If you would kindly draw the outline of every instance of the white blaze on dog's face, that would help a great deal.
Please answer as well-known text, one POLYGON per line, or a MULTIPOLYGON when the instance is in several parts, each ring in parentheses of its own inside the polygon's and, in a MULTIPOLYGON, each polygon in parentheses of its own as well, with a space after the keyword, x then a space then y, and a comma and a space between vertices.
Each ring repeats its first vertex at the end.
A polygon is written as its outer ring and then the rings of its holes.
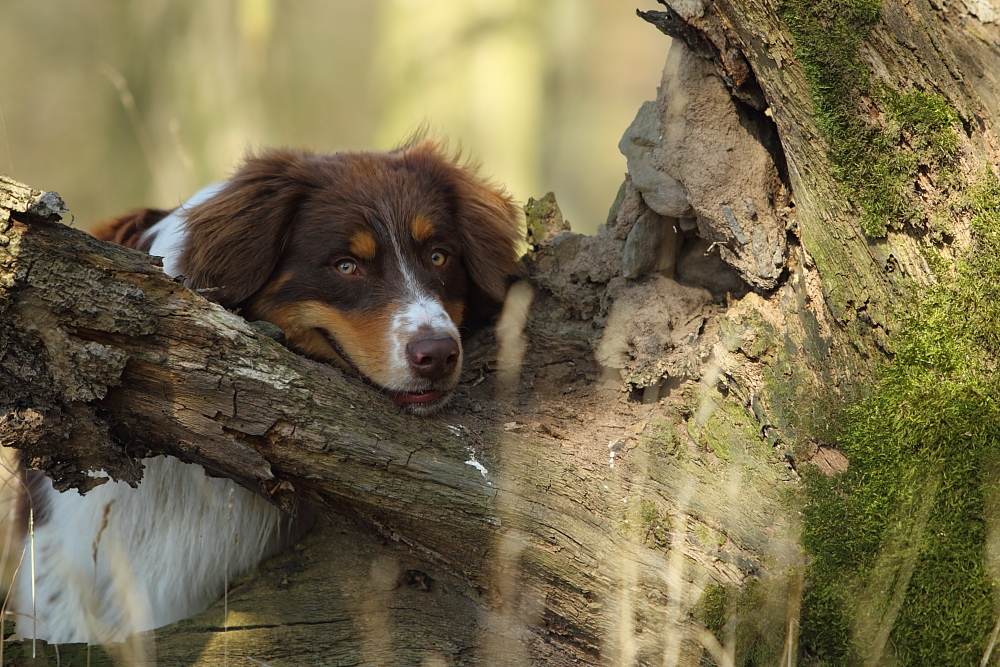
POLYGON ((219 287, 224 305, 241 308, 246 318, 269 320, 283 329, 291 348, 356 373, 404 407, 425 415, 445 405, 457 383, 463 366, 460 326, 502 300, 508 279, 516 273, 516 246, 520 237, 518 214, 509 198, 445 156, 431 143, 387 153, 348 153, 323 156, 279 151, 251 159, 215 196, 187 212, 187 247, 180 263, 191 287, 219 287))
POLYGON ((414 230, 446 228, 442 223, 434 227, 424 215, 411 216, 412 224, 394 223, 390 216, 349 209, 335 224, 329 225, 329 209, 324 205, 314 211, 308 202, 301 207, 302 217, 279 262, 278 277, 247 303, 248 315, 273 322, 284 330, 290 345, 305 353, 355 372, 390 395, 397 404, 424 413, 442 406, 457 383, 461 371, 462 353, 460 331, 470 282, 462 265, 461 244, 444 234, 413 235, 414 230))

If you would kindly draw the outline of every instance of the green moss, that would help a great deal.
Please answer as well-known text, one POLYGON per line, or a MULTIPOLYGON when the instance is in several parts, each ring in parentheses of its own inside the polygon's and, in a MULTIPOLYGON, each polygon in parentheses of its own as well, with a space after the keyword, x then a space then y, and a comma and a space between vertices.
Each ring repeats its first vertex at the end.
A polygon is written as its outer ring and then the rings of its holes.
MULTIPOLYGON (((939 283, 924 289, 890 342, 896 356, 882 371, 873 393, 850 410, 836 440, 851 462, 847 472, 830 480, 814 470, 804 470, 808 502, 804 514, 803 544, 810 556, 803 607, 801 647, 822 664, 969 665, 979 662, 995 619, 994 585, 984 566, 987 525, 986 493, 1000 469, 1000 385, 995 364, 1000 347, 1000 197, 1000 183, 988 168, 974 184, 966 184, 957 167, 959 117, 942 96, 922 90, 895 91, 873 77, 859 57, 859 49, 878 19, 880 1, 854 0, 832 3, 815 0, 781 0, 780 11, 793 36, 810 86, 818 125, 827 143, 834 174, 847 198, 859 209, 862 229, 875 238, 906 225, 923 226, 933 242, 954 236, 954 219, 970 224, 975 245, 966 258, 950 264, 939 254, 927 253, 939 283), (930 180, 939 201, 952 201, 926 212, 913 184, 920 173, 930 180)), ((783 374, 794 380, 793 353, 780 350, 768 386, 779 387, 783 374)), ((821 421, 788 414, 800 432, 815 432, 821 421)))
POLYGON ((889 90, 884 90, 879 97, 885 100, 892 117, 898 124, 897 130, 911 133, 910 144, 912 149, 917 152, 922 160, 931 160, 933 154, 953 156, 959 147, 958 137, 953 128, 959 121, 958 116, 942 96, 921 91, 914 91, 904 94, 889 90))
POLYGON ((977 182, 967 190, 955 206, 959 212, 969 216, 972 230, 976 237, 973 261, 961 266, 956 280, 957 286, 950 295, 955 309, 962 313, 962 319, 966 320, 966 328, 979 344, 983 345, 994 359, 1000 349, 1000 274, 1000 182, 990 168, 986 166, 977 182))
POLYGON ((676 415, 673 419, 657 418, 647 424, 643 431, 641 441, 648 451, 658 456, 675 456, 680 454, 680 439, 676 429, 681 420, 680 415, 676 415))
MULTIPOLYGON (((928 228, 931 240, 936 243, 944 242, 946 238, 955 236, 954 226, 950 212, 947 207, 942 206, 932 210, 928 216, 928 228)), ((933 268, 933 262, 936 261, 936 257, 928 257, 925 251, 925 257, 933 268)), ((922 249, 928 247, 922 245, 922 249)))
POLYGON ((834 444, 844 423, 843 405, 858 391, 853 382, 859 379, 855 373, 852 380, 845 379, 843 371, 838 373, 832 366, 833 359, 829 356, 830 342, 819 337, 819 324, 811 313, 803 310, 798 323, 802 328, 795 338, 805 343, 801 349, 795 346, 790 335, 786 335, 772 362, 763 368, 763 399, 766 403, 764 423, 776 427, 783 441, 790 446, 792 455, 796 461, 807 460, 812 454, 817 443, 834 444))
POLYGON ((700 406, 695 419, 688 420, 687 425, 688 431, 694 441, 700 446, 711 450, 720 458, 727 461, 732 460, 734 443, 740 447, 746 447, 749 453, 764 458, 768 448, 762 439, 753 418, 745 409, 731 401, 723 401, 704 406, 700 406), (707 415, 704 424, 698 423, 697 414, 707 415))
POLYGON ((524 207, 527 239, 529 249, 534 250, 536 244, 540 243, 552 236, 569 230, 556 201, 554 192, 550 192, 540 199, 529 198, 524 207))
POLYGON ((696 524, 693 529, 694 536, 702 546, 710 548, 718 548, 724 545, 727 540, 725 536, 712 530, 703 524, 696 524))
POLYGON ((776 332, 773 326, 756 310, 721 317, 719 321, 720 329, 720 339, 730 352, 742 351, 749 359, 758 359, 770 351, 776 344, 776 332))
POLYGON ((987 521, 984 486, 995 483, 1000 451, 1000 387, 996 361, 1000 346, 1000 211, 1000 183, 988 168, 955 205, 955 214, 966 217, 974 231, 974 247, 934 286, 929 286, 893 341, 896 357, 882 372, 874 393, 849 412, 849 422, 838 444, 851 461, 849 471, 833 479, 808 472, 803 542, 810 555, 802 622, 802 645, 830 665, 853 665, 891 656, 896 665, 970 665, 979 661, 996 618, 993 585, 984 565, 987 521))
POLYGON ((638 504, 630 503, 623 509, 618 527, 618 534, 634 542, 654 549, 665 550, 669 548, 671 543, 672 520, 669 514, 660 510, 654 499, 642 498, 638 504))
POLYGON ((783 618, 776 616, 770 608, 768 598, 772 591, 766 591, 759 580, 751 578, 741 587, 715 584, 708 586, 692 610, 695 620, 712 632, 723 643, 735 642, 736 651, 734 664, 740 667, 768 667, 779 664, 784 640, 783 618))
POLYGON ((670 534, 672 523, 669 515, 660 512, 655 503, 649 500, 643 499, 640 504, 640 528, 644 540, 648 545, 659 548, 667 548, 670 544, 670 534))
POLYGON ((875 81, 858 55, 860 46, 876 22, 881 8, 881 0, 841 0, 833 3, 814 0, 782 0, 779 11, 795 40, 795 55, 802 63, 811 92, 818 125, 827 140, 834 174, 846 197, 861 211, 860 226, 871 236, 878 237, 924 217, 921 203, 913 182, 920 167, 943 182, 952 178, 959 140, 953 128, 959 119, 942 96, 919 90, 901 93, 875 81))
POLYGON ((734 606, 737 589, 730 585, 710 584, 705 590, 693 609, 693 614, 696 620, 716 635, 720 636, 734 606))

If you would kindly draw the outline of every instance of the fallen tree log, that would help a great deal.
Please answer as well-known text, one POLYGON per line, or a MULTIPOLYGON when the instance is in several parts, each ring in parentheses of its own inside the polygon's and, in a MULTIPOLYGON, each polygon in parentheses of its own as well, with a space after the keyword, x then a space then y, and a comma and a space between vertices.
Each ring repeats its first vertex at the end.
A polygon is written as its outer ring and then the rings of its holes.
POLYGON ((571 234, 551 199, 529 203, 529 274, 537 289, 519 367, 517 330, 502 355, 486 339, 473 352, 453 411, 430 421, 401 415, 357 382, 286 351, 246 323, 160 275, 152 260, 59 226, 35 193, 8 185, 0 246, 1 437, 66 486, 89 486, 88 468, 136 481, 140 457, 160 451, 207 466, 292 509, 294 490, 333 512, 296 550, 278 556, 232 591, 228 632, 221 603, 200 616, 142 638, 136 651, 163 664, 216 664, 235 653, 278 664, 491 664, 794 664, 797 659, 865 664, 989 663, 995 611, 987 593, 998 578, 986 539, 999 533, 991 514, 988 448, 996 428, 971 398, 995 396, 996 252, 1000 245, 1000 187, 997 180, 995 22, 949 2, 675 1, 647 17, 675 38, 658 99, 645 105, 623 141, 631 171, 605 227, 594 238, 571 234), (946 402, 911 404, 905 392, 879 399, 878 373, 887 367, 919 390, 957 388, 946 402), (875 418, 845 431, 843 409, 870 393, 880 400, 875 418), (799 475, 811 463, 834 481, 816 473, 806 495, 799 475), (902 494, 907 503, 863 486, 873 479, 902 494), (801 534, 808 530, 812 569, 807 576, 801 534), (943 453, 929 461, 901 454, 909 449, 943 453), (927 342, 934 355, 913 355, 913 340, 927 342), (948 479, 948 493, 934 494, 939 474, 948 479), (972 423, 946 420, 969 409, 972 423))
MULTIPOLYGON (((294 512, 296 494, 335 513, 280 564, 263 568, 272 585, 253 581, 231 593, 228 627, 218 606, 200 616, 110 650, 119 657, 158 655, 158 664, 216 664, 223 650, 268 658, 324 652, 330 664, 349 664, 372 651, 389 653, 401 664, 416 664, 430 656, 455 661, 471 655, 495 664, 597 664, 608 651, 632 651, 606 632, 648 602, 658 611, 642 623, 675 625, 666 608, 689 607, 713 579, 736 583, 759 569, 780 504, 778 481, 791 479, 784 461, 766 462, 740 502, 713 471, 637 455, 634 464, 622 458, 640 442, 674 442, 673 429, 640 403, 629 403, 616 382, 603 389, 591 355, 593 334, 556 330, 539 320, 530 334, 529 376, 518 378, 519 325, 515 316, 509 353, 485 343, 470 350, 467 385, 484 388, 480 394, 458 398, 460 410, 430 420, 401 413, 384 398, 338 371, 292 353, 241 319, 163 275, 152 257, 94 239, 56 221, 52 210, 38 206, 42 194, 7 182, 4 195, 11 204, 3 228, 0 330, 3 377, 0 440, 21 450, 27 465, 46 470, 60 487, 85 489, 99 482, 85 472, 100 469, 117 479, 139 481, 141 457, 169 454, 236 480, 294 512), (715 536, 702 543, 673 537, 667 498, 686 497, 684 528, 715 536), (669 562, 697 564, 670 602, 661 591, 669 562), (544 389, 552 372, 572 385, 529 401, 519 390, 544 389), (381 636, 370 628, 388 622, 384 605, 416 595, 381 636), (298 647, 289 654, 276 627, 293 634, 298 647), (346 628, 334 647, 327 641, 332 628, 346 628), (288 589, 291 578, 294 595, 275 597, 267 591, 288 589)), ((685 632, 675 631, 673 650, 693 655, 702 649, 685 632)), ((542 311, 551 313, 556 301, 540 293, 542 311)))
POLYGON ((47 217, 38 203, 40 195, 7 180, 2 197, 24 203, 7 210, 2 255, 4 309, 0 337, 4 366, 0 444, 19 447, 29 467, 47 470, 59 488, 89 489, 103 480, 86 475, 88 471, 106 471, 112 478, 136 484, 141 477, 140 460, 150 455, 169 454, 235 480, 293 513, 295 490, 325 506, 368 504, 371 517, 399 535, 420 534, 428 552, 474 580, 476 571, 467 567, 482 558, 492 518, 488 500, 498 492, 469 460, 492 466, 486 452, 476 452, 472 435, 459 426, 387 409, 389 402, 333 368, 296 355, 243 320, 164 275, 157 260, 145 254, 102 242, 47 217))

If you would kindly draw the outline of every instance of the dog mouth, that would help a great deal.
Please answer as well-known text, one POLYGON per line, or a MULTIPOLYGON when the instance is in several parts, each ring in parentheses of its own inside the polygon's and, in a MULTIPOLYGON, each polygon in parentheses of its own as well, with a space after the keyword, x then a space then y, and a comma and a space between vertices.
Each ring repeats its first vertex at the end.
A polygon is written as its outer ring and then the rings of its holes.
POLYGON ((377 383, 360 370, 353 360, 343 349, 330 333, 324 329, 318 328, 326 341, 343 362, 367 384, 380 393, 387 395, 397 406, 402 407, 413 406, 414 411, 427 412, 445 403, 450 391, 438 389, 429 389, 411 392, 392 390, 377 383))
POLYGON ((424 404, 431 403, 441 398, 446 393, 442 390, 431 390, 420 392, 397 392, 389 390, 385 390, 386 392, 397 406, 402 407, 412 404, 424 404))

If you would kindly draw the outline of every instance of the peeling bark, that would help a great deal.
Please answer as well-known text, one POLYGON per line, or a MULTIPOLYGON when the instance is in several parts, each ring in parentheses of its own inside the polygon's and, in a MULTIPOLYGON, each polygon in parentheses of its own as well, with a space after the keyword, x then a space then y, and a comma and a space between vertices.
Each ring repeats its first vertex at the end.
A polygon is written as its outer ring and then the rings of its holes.
MULTIPOLYGON (((604 229, 594 238, 572 234, 551 198, 529 203, 527 271, 536 288, 520 377, 511 377, 489 336, 472 343, 455 409, 436 420, 397 414, 384 399, 335 370, 293 354, 237 317, 164 277, 150 257, 96 241, 53 221, 59 206, 12 182, 0 189, 0 442, 21 448, 30 466, 45 468, 62 488, 98 483, 84 472, 102 468, 118 480, 139 481, 138 460, 150 453, 172 454, 253 489, 293 512, 296 493, 332 512, 301 547, 276 557, 231 593, 230 631, 221 634, 221 606, 111 652, 157 655, 159 664, 217 664, 224 649, 275 664, 622 664, 700 664, 707 652, 737 651, 728 637, 706 638, 699 605, 706 591, 759 584, 769 602, 752 623, 777 665, 795 663, 804 564, 798 540, 797 469, 811 462, 833 474, 847 463, 824 437, 840 410, 867 387, 913 294, 935 279, 923 256, 927 230, 914 225, 871 239, 836 180, 801 63, 775 0, 669 0, 666 13, 644 16, 690 46, 688 71, 717 80, 731 128, 765 127, 780 139, 780 150, 759 131, 747 131, 756 154, 772 158, 746 204, 733 182, 715 184, 693 164, 710 141, 643 147, 651 169, 628 177, 604 229), (667 196, 687 187, 683 201, 649 195, 656 170, 673 179, 667 196)), ((879 78, 900 90, 915 88, 940 94, 962 119, 959 173, 965 179, 1000 158, 993 126, 998 110, 996 25, 924 0, 886 3, 860 57, 879 78)), ((649 105, 643 127, 626 136, 645 140, 684 117, 666 97, 649 105)), ((971 242, 967 222, 958 218, 951 241, 936 247, 947 261, 971 242)), ((950 197, 925 173, 924 201, 950 197)))
MULTIPOLYGON (((89 488, 102 481, 86 476, 88 470, 106 470, 113 478, 136 484, 141 476, 138 461, 150 454, 170 454, 236 480, 290 511, 293 489, 327 505, 380 494, 392 505, 425 508, 425 522, 448 522, 446 542, 477 550, 489 519, 486 488, 479 473, 465 465, 473 440, 457 426, 386 411, 386 401, 332 368, 294 355, 241 319, 168 278, 150 256, 106 243, 53 221, 35 216, 29 208, 14 212, 4 231, 5 241, 1 256, 4 310, 0 338, 4 355, 3 409, 0 442, 20 448, 29 467, 47 469, 59 488, 89 488), (451 539, 463 524, 469 531, 461 541, 451 539), (414 486, 406 478, 424 480, 414 486)), ((461 571, 471 554, 457 552, 449 559, 461 571)))
MULTIPOLYGON (((400 414, 382 397, 336 370, 294 355, 243 321, 163 275, 153 258, 90 237, 19 205, 3 229, 0 334, 3 373, 1 441, 21 449, 28 466, 44 468, 61 488, 87 488, 99 481, 85 475, 87 470, 104 470, 117 479, 137 482, 141 476, 138 460, 155 452, 172 455, 233 479, 294 511, 294 493, 353 519, 353 539, 373 533, 405 547, 386 547, 387 569, 420 572, 475 602, 446 605, 442 617, 428 620, 428 632, 463 632, 468 642, 459 650, 511 660, 504 637, 515 637, 523 655, 552 664, 600 661, 611 607, 604 601, 617 588, 621 554, 658 568, 666 557, 663 548, 635 547, 621 533, 619 470, 607 466, 607 446, 568 459, 561 442, 582 437, 563 432, 566 407, 547 407, 557 419, 522 432, 526 418, 510 407, 513 397, 492 402, 483 420, 465 419, 459 413, 432 420, 400 414), (473 608, 488 628, 467 628, 473 608)), ((542 364, 586 363, 590 348, 580 337, 540 332, 530 341, 542 364)), ((469 350, 469 372, 489 375, 487 396, 505 393, 492 346, 469 350)), ((381 575, 363 562, 328 576, 336 592, 381 575)), ((733 543, 717 554, 727 578, 739 578, 736 562, 755 562, 753 548, 733 543)), ((636 435, 648 422, 632 408, 616 419, 610 414, 598 420, 636 435)), ((175 635, 180 647, 190 645, 184 627, 157 632, 157 651, 168 651, 175 635)), ((735 516, 741 532, 756 533, 759 516, 735 516)), ((394 633, 385 650, 406 651, 407 644, 394 633)), ((666 469, 663 484, 683 484, 666 469)), ((406 590, 385 583, 393 599, 406 590)), ((281 627, 295 627, 297 610, 281 627)), ((621 411, 613 390, 609 407, 621 411)))

